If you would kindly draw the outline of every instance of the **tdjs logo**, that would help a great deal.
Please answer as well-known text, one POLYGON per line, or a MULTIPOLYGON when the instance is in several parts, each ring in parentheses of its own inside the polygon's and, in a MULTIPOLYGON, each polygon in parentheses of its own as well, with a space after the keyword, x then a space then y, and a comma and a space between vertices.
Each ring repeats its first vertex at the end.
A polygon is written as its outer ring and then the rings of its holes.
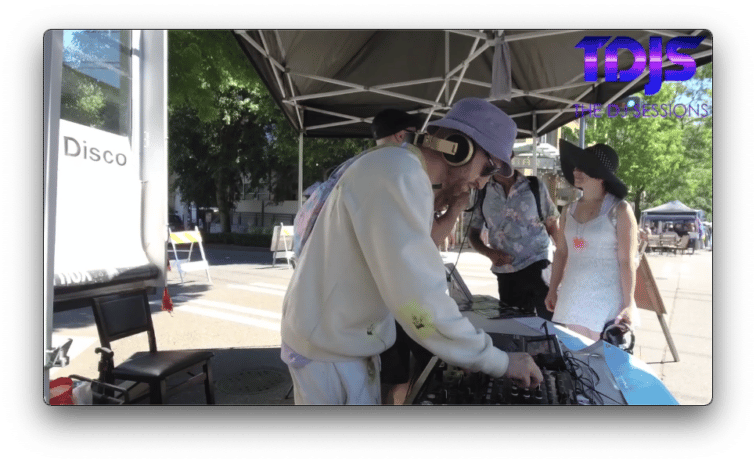
MULTIPOLYGON (((696 62, 691 56, 679 52, 680 49, 694 49, 698 47, 705 37, 677 37, 669 40, 666 45, 666 53, 668 58, 672 63, 682 66, 683 70, 662 70, 663 44, 661 37, 652 36, 649 40, 648 60, 649 64, 649 81, 644 88, 646 96, 655 94, 660 90, 662 81, 682 81, 687 80, 694 76, 696 69, 696 62)), ((647 53, 641 44, 632 38, 622 36, 615 38, 605 49, 605 81, 610 82, 628 82, 637 78, 646 70, 647 58, 647 53), (634 57, 634 63, 630 69, 618 70, 618 53, 619 49, 626 49, 632 52, 634 57)), ((598 50, 606 44, 611 37, 603 36, 586 36, 574 47, 584 49, 584 70, 586 82, 596 82, 598 78, 598 50)))

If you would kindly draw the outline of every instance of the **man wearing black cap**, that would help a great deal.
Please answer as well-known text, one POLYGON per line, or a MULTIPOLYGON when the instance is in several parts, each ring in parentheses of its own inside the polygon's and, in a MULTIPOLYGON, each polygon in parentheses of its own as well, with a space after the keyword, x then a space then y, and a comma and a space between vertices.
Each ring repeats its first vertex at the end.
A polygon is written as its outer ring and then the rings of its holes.
POLYGON ((400 144, 404 142, 406 134, 415 132, 421 127, 422 122, 418 116, 409 114, 403 111, 396 109, 387 109, 378 113, 373 119, 371 126, 372 133, 377 145, 381 146, 387 143, 400 144))
MULTIPOLYGON (((400 145, 404 142, 407 135, 418 131, 422 124, 421 118, 417 115, 413 115, 397 109, 389 108, 378 113, 373 119, 370 127, 377 146, 382 146, 389 143, 400 145)), ((457 218, 467 206, 468 202, 466 197, 460 196, 457 201, 449 205, 445 212, 435 215, 431 233, 432 237, 437 246, 441 245, 446 237, 452 232, 457 218)))
POLYGON ((469 98, 457 102, 445 117, 428 125, 439 128, 432 134, 418 134, 411 145, 398 146, 390 144, 360 156, 343 172, 319 214, 296 267, 283 301, 281 358, 289 366, 296 404, 380 404, 380 354, 395 343, 395 320, 400 324, 411 338, 450 364, 496 377, 507 376, 526 388, 544 380, 532 357, 524 353, 506 353, 494 347, 491 338, 460 313, 456 303, 447 293, 444 263, 431 237, 432 212, 445 209, 473 189, 480 189, 495 171, 510 172, 509 157, 517 129, 511 118, 485 100, 469 98))

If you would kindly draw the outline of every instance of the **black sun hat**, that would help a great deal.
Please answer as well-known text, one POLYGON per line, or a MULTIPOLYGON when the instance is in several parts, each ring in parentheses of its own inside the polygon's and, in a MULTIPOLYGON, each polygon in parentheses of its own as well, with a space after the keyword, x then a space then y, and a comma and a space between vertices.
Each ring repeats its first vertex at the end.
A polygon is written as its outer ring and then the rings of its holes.
POLYGON ((577 168, 593 178, 604 180, 604 186, 607 191, 620 199, 624 198, 628 192, 627 186, 615 175, 619 165, 619 156, 612 148, 604 144, 596 144, 587 148, 583 149, 560 138, 559 146, 560 161, 563 175, 568 182, 574 186, 574 180, 573 169, 577 168))

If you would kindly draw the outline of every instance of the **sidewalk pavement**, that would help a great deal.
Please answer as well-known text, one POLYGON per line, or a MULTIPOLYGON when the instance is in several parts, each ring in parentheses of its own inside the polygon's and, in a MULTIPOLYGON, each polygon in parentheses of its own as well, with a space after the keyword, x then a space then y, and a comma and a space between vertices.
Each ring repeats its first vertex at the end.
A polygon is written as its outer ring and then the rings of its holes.
POLYGON ((667 312, 665 317, 680 359, 675 363, 655 313, 641 309, 642 324, 636 331, 636 355, 653 369, 681 405, 705 405, 711 402, 713 374, 712 356, 713 336, 712 322, 713 316, 712 293, 712 252, 699 250, 693 255, 665 255, 651 254, 647 257, 667 312))
MULTIPOLYGON (((665 318, 681 360, 676 363, 655 312, 640 310, 641 325, 636 330, 635 356, 649 365, 655 373, 681 405, 706 405, 712 400, 712 252, 698 251, 693 255, 670 255, 648 254, 647 259, 667 311, 665 318)), ((288 394, 291 383, 286 365, 279 359, 280 346, 214 349, 213 372, 216 385, 216 404, 251 404, 284 405, 293 404, 292 394, 288 394)), ((452 261, 458 261, 457 269, 473 294, 498 297, 498 284, 489 269, 490 260, 473 251, 465 250, 461 253, 455 252, 444 253, 452 261)), ((170 404, 204 404, 204 392, 200 386, 171 398, 170 404)))

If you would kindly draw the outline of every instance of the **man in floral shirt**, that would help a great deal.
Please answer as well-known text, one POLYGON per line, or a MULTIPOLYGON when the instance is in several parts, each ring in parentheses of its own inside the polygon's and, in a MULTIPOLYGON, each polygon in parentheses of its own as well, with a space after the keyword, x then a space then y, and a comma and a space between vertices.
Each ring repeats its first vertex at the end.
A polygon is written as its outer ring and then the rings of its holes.
POLYGON ((509 178, 496 173, 485 187, 484 200, 474 211, 470 229, 470 240, 472 247, 492 261, 492 271, 498 278, 500 301, 505 304, 519 308, 518 315, 527 316, 535 314, 550 321, 552 313, 547 310, 544 303, 549 284, 542 279, 542 271, 549 265, 548 252, 550 237, 554 237, 558 229, 558 212, 543 182, 537 180, 537 188, 531 187, 531 179, 516 170, 509 178), (488 230, 488 246, 481 240, 481 232, 484 225, 488 230), (540 197, 540 213, 536 203, 535 189, 540 197))

